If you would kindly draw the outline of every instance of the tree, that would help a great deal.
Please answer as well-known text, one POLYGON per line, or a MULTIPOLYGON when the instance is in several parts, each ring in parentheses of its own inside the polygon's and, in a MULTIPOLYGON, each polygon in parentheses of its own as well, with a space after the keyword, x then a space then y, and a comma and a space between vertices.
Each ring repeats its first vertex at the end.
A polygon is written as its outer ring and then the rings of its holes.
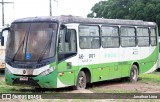
POLYGON ((129 12, 129 8, 130 2, 131 1, 133 0, 107 0, 109 1, 100 1, 100 2, 95 4, 92 8, 91 11, 93 12, 87 15, 89 17, 99 17, 110 18, 114 19, 118 18, 116 19, 120 18, 122 19, 123 17, 123 19, 127 18, 126 14, 127 16, 129 12), (95 16, 92 14, 96 14, 96 16, 95 16))
POLYGON ((102 18, 119 19, 125 19, 140 20, 156 22, 157 23, 159 28, 160 28, 160 0, 107 0, 105 1, 101 1, 93 6, 91 10, 92 11, 91 13, 87 15, 87 17, 102 18))

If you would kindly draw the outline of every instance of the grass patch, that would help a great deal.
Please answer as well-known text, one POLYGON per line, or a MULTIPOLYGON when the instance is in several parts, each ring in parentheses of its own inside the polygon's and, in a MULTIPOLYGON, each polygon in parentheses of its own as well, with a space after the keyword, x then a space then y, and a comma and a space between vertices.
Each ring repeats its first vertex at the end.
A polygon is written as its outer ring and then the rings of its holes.
MULTIPOLYGON (((18 93, 19 92, 20 93, 25 91, 21 91, 25 88, 23 87, 14 86, 4 85, 0 84, 0 93, 12 93, 10 92, 15 93, 13 92, 18 93)), ((29 92, 29 91, 28 90, 28 92, 29 92)))
POLYGON ((15 93, 13 92, 18 93, 19 92, 20 93, 25 91, 23 90, 29 90, 27 92, 32 92, 30 90, 32 90, 26 87, 18 86, 11 86, 6 84, 4 78, 5 77, 0 77, 0 93, 12 93, 10 92, 15 93))
POLYGON ((148 83, 153 83, 160 84, 160 73, 159 75, 160 72, 152 72, 154 73, 146 74, 139 75, 139 81, 138 79, 139 82, 148 83))

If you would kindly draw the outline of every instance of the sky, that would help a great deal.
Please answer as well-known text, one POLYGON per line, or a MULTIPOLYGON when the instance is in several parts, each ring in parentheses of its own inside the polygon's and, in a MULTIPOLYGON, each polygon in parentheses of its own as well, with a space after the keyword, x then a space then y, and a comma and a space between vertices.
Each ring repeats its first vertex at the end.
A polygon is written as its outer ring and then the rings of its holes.
MULTIPOLYGON (((4 2, 14 2, 14 4, 6 4, 4 5, 5 13, 5 24, 9 24, 14 20, 20 18, 30 17, 41 16, 49 16, 49 0, 15 0, 4 0, 4 2)), ((88 13, 92 12, 91 11, 91 8, 97 3, 102 0, 56 0, 57 2, 54 0, 52 0, 52 14, 53 16, 62 15, 72 15, 86 17, 88 13)), ((0 3, 0 27, 2 24, 2 7, 0 3)), ((0 1, 1 3, 1 0, 0 1)))

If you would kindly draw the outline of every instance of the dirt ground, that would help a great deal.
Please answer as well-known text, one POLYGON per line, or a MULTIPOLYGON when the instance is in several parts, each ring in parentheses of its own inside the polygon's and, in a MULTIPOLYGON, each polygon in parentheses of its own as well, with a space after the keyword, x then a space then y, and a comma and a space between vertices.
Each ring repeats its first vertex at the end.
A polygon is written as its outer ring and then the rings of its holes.
POLYGON ((117 83, 102 85, 100 85, 99 88, 106 89, 118 90, 119 89, 128 91, 133 92, 149 93, 159 93, 160 91, 160 86, 157 85, 152 83, 142 83, 138 82, 134 83, 124 83, 126 82, 122 83, 118 83, 117 81, 117 83))

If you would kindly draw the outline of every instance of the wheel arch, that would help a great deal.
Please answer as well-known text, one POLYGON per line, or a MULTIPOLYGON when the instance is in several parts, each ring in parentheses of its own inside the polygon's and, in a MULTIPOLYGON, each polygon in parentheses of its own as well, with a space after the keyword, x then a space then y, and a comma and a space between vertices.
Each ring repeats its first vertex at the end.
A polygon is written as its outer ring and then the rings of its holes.
POLYGON ((140 72, 139 71, 139 63, 137 62, 133 62, 132 65, 136 65, 138 70, 138 76, 140 72))
MULTIPOLYGON (((87 83, 91 83, 91 72, 89 68, 88 67, 84 67, 82 68, 77 72, 80 73, 78 72, 83 71, 85 73, 86 77, 86 81, 87 83)), ((76 79, 77 81, 77 78, 78 74, 77 74, 76 79)))

